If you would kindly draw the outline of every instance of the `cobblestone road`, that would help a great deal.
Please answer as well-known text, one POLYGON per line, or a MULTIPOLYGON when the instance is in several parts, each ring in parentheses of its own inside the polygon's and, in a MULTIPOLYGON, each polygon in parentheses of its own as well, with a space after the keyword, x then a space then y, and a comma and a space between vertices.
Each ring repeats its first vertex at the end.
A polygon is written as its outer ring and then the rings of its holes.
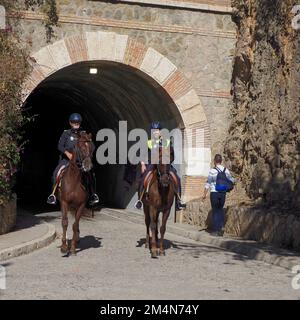
MULTIPOLYGON (((0 299, 300 299, 300 290, 292 289, 291 282, 293 275, 290 271, 279 267, 273 266, 242 256, 177 236, 166 234, 166 256, 151 260, 149 253, 142 244, 145 236, 145 228, 141 225, 114 219, 105 210, 95 216, 95 220, 81 220, 81 241, 78 256, 62 257, 59 250, 60 238, 48 247, 34 252, 28 255, 12 259, 3 264, 6 268, 7 278, 7 290, 0 290, 0 299)), ((53 219, 48 221, 56 225, 58 232, 61 232, 60 219, 53 219)), ((72 232, 69 226, 69 238, 72 232)))

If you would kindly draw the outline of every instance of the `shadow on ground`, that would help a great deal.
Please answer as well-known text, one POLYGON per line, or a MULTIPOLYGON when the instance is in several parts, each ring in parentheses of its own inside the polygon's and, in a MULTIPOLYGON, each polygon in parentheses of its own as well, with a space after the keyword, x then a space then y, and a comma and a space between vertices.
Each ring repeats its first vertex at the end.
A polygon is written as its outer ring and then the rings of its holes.
MULTIPOLYGON (((208 246, 201 244, 192 244, 183 242, 173 241, 166 239, 164 239, 164 246, 165 250, 174 249, 179 251, 179 252, 187 254, 192 256, 196 259, 201 258, 201 256, 207 256, 208 254, 212 254, 217 252, 221 252, 230 255, 232 258, 232 253, 228 252, 227 252, 223 249, 212 246, 208 246)), ((146 238, 142 238, 137 241, 137 243, 136 247, 144 247, 146 242, 146 238)), ((239 260, 241 261, 246 260, 247 257, 243 257, 239 255, 234 255, 234 259, 239 260)), ((159 242, 158 240, 157 246, 159 247, 159 242)), ((233 264, 235 263, 230 263, 233 264)))
MULTIPOLYGON (((91 235, 90 235, 80 238, 80 240, 77 244, 76 250, 76 254, 77 254, 82 251, 91 249, 95 248, 99 248, 102 247, 102 243, 101 242, 102 238, 93 236, 91 235)), ((71 248, 71 244, 72 240, 70 239, 68 239, 68 245, 69 249, 71 248)), ((64 257, 68 257, 71 255, 68 253, 63 256, 64 257)), ((62 246, 60 245, 56 248, 60 248, 62 246)))

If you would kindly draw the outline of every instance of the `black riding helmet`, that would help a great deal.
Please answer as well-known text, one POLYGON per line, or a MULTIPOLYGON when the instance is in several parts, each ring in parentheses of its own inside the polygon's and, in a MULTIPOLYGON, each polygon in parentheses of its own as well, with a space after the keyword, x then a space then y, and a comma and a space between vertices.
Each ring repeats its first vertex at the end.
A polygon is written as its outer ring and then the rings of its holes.
POLYGON ((162 128, 162 127, 159 121, 156 121, 152 122, 150 126, 150 130, 155 130, 156 129, 161 130, 162 128))
POLYGON ((81 123, 82 121, 82 117, 81 115, 77 113, 72 113, 74 114, 71 114, 69 118, 69 122, 74 123, 81 123))

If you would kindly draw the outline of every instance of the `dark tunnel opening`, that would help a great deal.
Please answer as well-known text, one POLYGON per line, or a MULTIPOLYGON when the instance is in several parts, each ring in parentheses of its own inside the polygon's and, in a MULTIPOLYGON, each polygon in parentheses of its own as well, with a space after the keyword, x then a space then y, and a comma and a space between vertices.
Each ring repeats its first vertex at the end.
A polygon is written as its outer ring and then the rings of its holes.
MULTIPOLYGON (((47 196, 51 193, 51 179, 52 173, 58 162, 59 156, 57 145, 60 136, 65 129, 69 129, 68 119, 70 114, 74 112, 80 113, 83 118, 82 126, 86 131, 91 132, 97 149, 101 143, 95 141, 97 133, 100 129, 109 128, 118 133, 119 121, 127 121, 128 131, 135 128, 142 128, 148 130, 151 121, 160 120, 165 128, 183 128, 181 116, 175 104, 163 88, 149 76, 136 69, 119 63, 104 61, 94 61, 92 62, 83 62, 72 65, 55 72, 38 85, 29 96, 23 106, 24 115, 33 119, 24 126, 24 141, 27 141, 22 152, 20 169, 18 173, 16 189, 20 206, 30 206, 34 205, 52 210, 46 203, 47 196), (97 68, 97 74, 90 74, 90 68, 97 68)), ((97 181, 97 190, 100 196, 101 205, 109 207, 121 208, 132 207, 136 197, 136 192, 139 173, 138 167, 133 165, 99 165, 94 157, 95 170, 97 181)))

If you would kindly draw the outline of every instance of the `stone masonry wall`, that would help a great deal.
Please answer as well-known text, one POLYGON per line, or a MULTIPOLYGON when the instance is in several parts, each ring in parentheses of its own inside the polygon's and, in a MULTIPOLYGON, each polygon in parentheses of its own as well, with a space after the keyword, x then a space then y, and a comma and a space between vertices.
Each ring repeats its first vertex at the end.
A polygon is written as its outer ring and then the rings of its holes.
MULTIPOLYGON (((300 2, 292 0, 281 1, 253 0, 242 1, 232 0, 233 18, 238 27, 238 34, 232 80, 233 103, 231 111, 232 117, 226 144, 225 151, 232 170, 239 178, 238 190, 233 191, 226 204, 226 217, 225 234, 236 237, 274 244, 286 248, 300 250, 300 181, 299 177, 300 167, 299 157, 300 145, 299 135, 300 125, 299 117, 300 111, 299 90, 300 68, 299 70, 300 52, 299 30, 292 29, 293 14, 291 9, 300 2)), ((203 203, 199 200, 190 202, 182 217, 184 221, 206 229, 210 223, 209 215, 210 207, 209 201, 203 203)))
MULTIPOLYGON (((235 27, 229 14, 216 13, 170 8, 139 6, 141 5, 79 0, 72 1, 68 0, 57 0, 60 22, 59 27, 55 29, 56 38, 51 41, 55 42, 60 39, 86 31, 92 31, 105 30, 127 35, 140 42, 155 49, 172 61, 184 74, 193 86, 200 98, 210 125, 210 129, 212 133, 212 142, 213 152, 218 151, 220 152, 228 126, 229 120, 230 82, 232 70, 232 60, 235 41, 235 27)), ((34 13, 30 12, 31 16, 25 13, 22 22, 22 29, 24 41, 29 45, 32 53, 47 45, 42 20, 34 13)))
POLYGON ((16 223, 16 214, 17 216, 16 207, 16 195, 13 195, 13 198, 4 206, 0 206, 0 235, 8 232, 12 230, 16 223))
POLYGON ((300 158, 299 154, 300 146, 299 132, 300 128, 299 77, 300 44, 299 31, 292 28, 292 21, 293 17, 292 8, 300 1, 291 0, 283 1, 250 0, 246 1, 232 1, 234 9, 234 19, 238 27, 238 38, 232 80, 234 96, 234 102, 232 110, 232 120, 226 146, 226 153, 235 173, 239 175, 246 189, 249 196, 264 205, 276 207, 278 212, 289 210, 293 214, 300 215, 300 158))

